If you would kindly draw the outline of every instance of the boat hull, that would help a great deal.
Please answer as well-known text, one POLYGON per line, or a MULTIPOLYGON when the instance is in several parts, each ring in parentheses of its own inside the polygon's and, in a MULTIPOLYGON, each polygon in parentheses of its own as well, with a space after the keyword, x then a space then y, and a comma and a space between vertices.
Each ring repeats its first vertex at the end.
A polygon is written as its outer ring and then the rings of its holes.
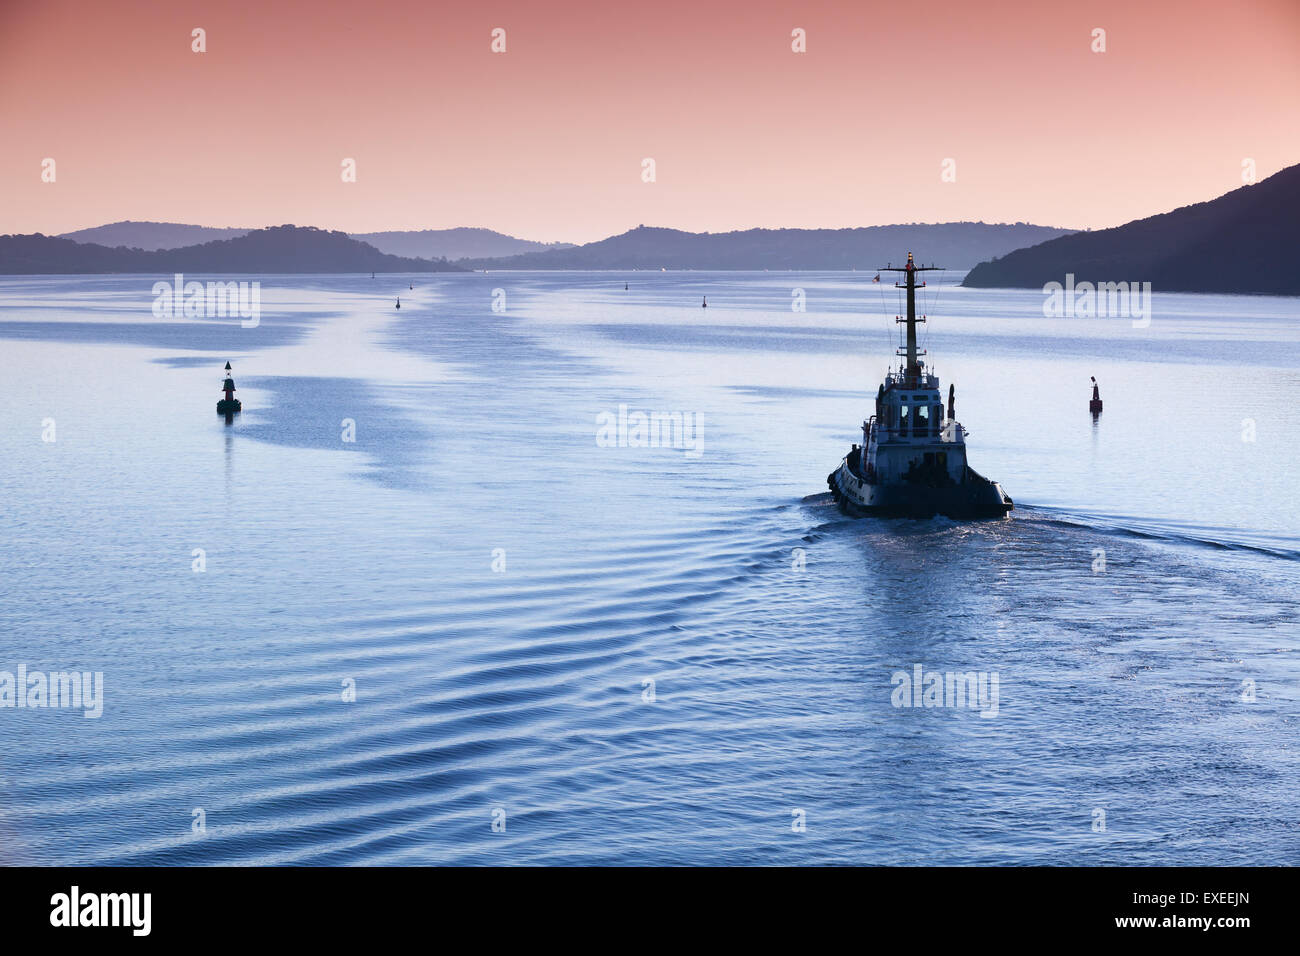
POLYGON ((1014 503, 997 482, 987 479, 968 468, 962 482, 940 487, 933 487, 904 482, 873 484, 861 479, 850 469, 847 458, 828 477, 828 485, 837 504, 844 513, 853 517, 869 516, 927 518, 941 515, 958 520, 1003 517, 1014 508, 1014 503))

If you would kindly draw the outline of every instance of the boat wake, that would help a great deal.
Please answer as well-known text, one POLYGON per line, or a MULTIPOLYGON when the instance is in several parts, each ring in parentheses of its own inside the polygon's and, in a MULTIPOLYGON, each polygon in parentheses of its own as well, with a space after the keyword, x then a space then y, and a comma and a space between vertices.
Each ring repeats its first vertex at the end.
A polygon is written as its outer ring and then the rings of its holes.
MULTIPOLYGON (((1159 524, 1139 517, 1094 514, 1037 506, 1019 506, 1016 515, 993 525, 1010 525, 1017 528, 1068 529, 1097 532, 1122 538, 1225 552, 1238 552, 1289 561, 1300 561, 1300 548, 1292 537, 1272 539, 1262 533, 1224 528, 1159 524)), ((962 525, 941 515, 926 519, 886 518, 865 519, 887 527, 910 526, 938 531, 962 525)), ((836 507, 831 493, 819 493, 803 497, 799 502, 803 507, 820 509, 836 507)), ((819 532, 844 524, 853 524, 864 519, 846 519, 829 520, 812 530, 819 532)))
POLYGON ((1288 538, 1276 543, 1233 537, 1230 529, 1191 526, 1185 527, 1150 524, 1127 517, 1084 514, 1042 507, 1024 508, 1024 513, 1017 517, 1017 521, 1049 527, 1077 528, 1103 532, 1128 538, 1172 543, 1224 551, 1246 552, 1291 561, 1300 561, 1300 548, 1292 547, 1293 539, 1288 538))

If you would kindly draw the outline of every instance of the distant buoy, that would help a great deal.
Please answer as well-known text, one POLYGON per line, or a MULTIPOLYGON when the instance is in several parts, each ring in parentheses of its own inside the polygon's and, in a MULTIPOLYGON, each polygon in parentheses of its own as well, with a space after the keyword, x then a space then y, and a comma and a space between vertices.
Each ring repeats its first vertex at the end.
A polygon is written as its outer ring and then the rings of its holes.
POLYGON ((1094 415, 1101 413, 1103 408, 1103 404, 1099 394, 1099 387, 1095 377, 1091 377, 1093 388, 1092 397, 1089 403, 1089 410, 1094 415))
POLYGON ((703 296, 702 308, 707 308, 708 306, 707 300, 707 296, 703 296))
POLYGON ((229 361, 225 365, 226 374, 222 386, 225 397, 217 403, 217 413, 229 418, 242 410, 242 403, 232 396, 236 389, 232 375, 231 365, 229 361))
POLYGON ((400 297, 398 297, 396 303, 396 308, 400 310, 401 306, 400 303, 400 297))

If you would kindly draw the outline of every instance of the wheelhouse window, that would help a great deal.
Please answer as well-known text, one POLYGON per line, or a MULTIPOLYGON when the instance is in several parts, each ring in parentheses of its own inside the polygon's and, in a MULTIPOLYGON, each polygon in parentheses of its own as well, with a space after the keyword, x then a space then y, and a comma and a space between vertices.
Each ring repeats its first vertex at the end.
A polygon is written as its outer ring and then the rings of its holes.
POLYGON ((913 414, 914 418, 913 427, 913 434, 917 437, 926 437, 930 435, 931 417, 930 413, 931 407, 927 405, 918 405, 913 408, 913 414))

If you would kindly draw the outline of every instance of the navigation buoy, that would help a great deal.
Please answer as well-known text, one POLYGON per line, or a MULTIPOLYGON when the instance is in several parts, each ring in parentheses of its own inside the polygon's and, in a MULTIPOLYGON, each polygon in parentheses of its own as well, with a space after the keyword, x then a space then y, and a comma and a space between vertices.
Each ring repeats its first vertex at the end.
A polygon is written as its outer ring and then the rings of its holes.
POLYGON ((1101 413, 1103 408, 1103 403, 1099 395, 1099 388, 1095 377, 1090 377, 1093 385, 1092 397, 1089 403, 1089 410, 1093 415, 1097 415, 1101 413))
POLYGON ((396 309, 400 309, 401 308, 400 301, 400 297, 398 297, 396 303, 396 309))
POLYGON ((702 308, 707 308, 708 306, 707 300, 707 296, 703 296, 702 308))
POLYGON ((226 374, 222 386, 225 397, 217 403, 217 412, 229 418, 242 410, 242 403, 232 396, 236 389, 231 372, 231 365, 229 361, 225 365, 226 374))

